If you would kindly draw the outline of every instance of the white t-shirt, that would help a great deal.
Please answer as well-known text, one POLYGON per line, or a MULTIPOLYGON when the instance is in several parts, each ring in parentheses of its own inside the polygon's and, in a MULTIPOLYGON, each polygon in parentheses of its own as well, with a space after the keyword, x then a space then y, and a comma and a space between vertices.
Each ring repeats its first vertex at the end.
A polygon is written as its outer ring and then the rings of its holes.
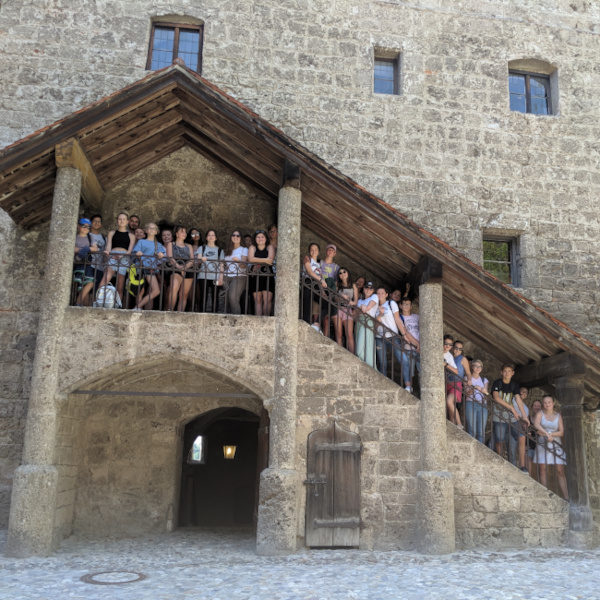
POLYGON ((239 262, 233 262, 233 258, 241 259, 248 256, 248 248, 240 246, 233 250, 231 255, 225 256, 225 261, 230 261, 227 266, 226 271, 227 276, 234 276, 244 275, 246 272, 246 264, 239 262))
POLYGON ((199 246, 196 252, 196 256, 200 258, 206 256, 207 262, 200 263, 200 269, 197 276, 198 279, 216 280, 218 277, 219 267, 219 263, 211 261, 223 260, 224 252, 216 246, 213 247, 207 246, 199 246))
POLYGON ((374 304, 373 308, 369 309, 366 314, 370 315, 371 317, 375 317, 377 313, 378 309, 379 303, 377 295, 374 292, 370 297, 358 300, 357 305, 360 309, 363 306, 368 306, 373 300, 375 304, 374 304))
POLYGON ((444 353, 444 359, 448 366, 452 367, 457 370, 457 367, 453 357, 450 351, 448 351, 444 353))
MULTIPOLYGON (((313 272, 317 277, 321 277, 322 275, 321 267, 320 263, 311 257, 309 257, 309 261, 310 267, 313 272)), ((303 273, 305 276, 309 276, 306 270, 304 264, 306 263, 303 263, 303 273)))
MULTIPOLYGON (((396 334, 398 334, 398 329, 394 318, 394 314, 400 312, 396 302, 392 300, 387 300, 382 306, 385 310, 383 315, 378 318, 379 322, 391 330, 396 334)), ((380 327, 377 331, 377 337, 384 337, 384 330, 380 327)), ((389 331, 385 331, 385 337, 390 338, 393 334, 389 331)), ((380 315, 380 311, 378 310, 377 314, 380 315)))
MULTIPOLYGON (((467 396, 465 400, 471 400, 476 402, 480 404, 483 404, 485 400, 485 396, 484 393, 477 389, 473 388, 472 396, 467 396)), ((477 378, 473 377, 471 382, 473 386, 485 387, 485 386, 488 381, 485 377, 481 376, 477 378)))
MULTIPOLYGON (((407 333, 410 333, 418 342, 419 338, 419 314, 412 314, 410 315, 401 317, 407 333)), ((409 344, 406 344, 406 349, 410 349, 413 347, 409 344)))

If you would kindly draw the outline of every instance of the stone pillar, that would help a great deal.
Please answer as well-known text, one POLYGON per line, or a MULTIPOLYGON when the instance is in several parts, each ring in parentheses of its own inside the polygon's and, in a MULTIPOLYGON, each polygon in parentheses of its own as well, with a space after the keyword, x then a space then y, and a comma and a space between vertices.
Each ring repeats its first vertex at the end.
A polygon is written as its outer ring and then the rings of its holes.
POLYGON ((296 401, 297 379, 300 245, 301 219, 301 191, 291 186, 286 186, 280 189, 278 207, 278 229, 277 270, 275 304, 274 393, 272 402, 268 408, 270 414, 269 467, 261 473, 260 482, 257 535, 257 553, 264 555, 276 555, 294 552, 296 548, 298 517, 298 495, 299 477, 296 468, 296 401))
POLYGON ((419 520, 418 539, 419 550, 433 554, 449 553, 455 551, 454 493, 452 476, 446 469, 448 457, 446 428, 445 383, 442 355, 443 329, 442 288, 441 283, 427 283, 420 286, 419 294, 421 364, 420 438, 421 444, 422 470, 417 473, 417 512, 419 520))
POLYGON ((589 502, 588 479, 583 422, 584 376, 574 376, 556 377, 553 382, 563 421, 565 433, 563 443, 567 459, 566 474, 569 497, 569 545, 578 548, 591 547, 594 527, 592 513, 589 502))
POLYGON ((40 309, 39 322, 26 425, 22 465, 16 469, 13 483, 6 554, 13 556, 48 555, 54 547, 53 534, 57 495, 58 473, 54 464, 57 424, 56 394, 58 389, 59 365, 59 345, 66 309, 68 305, 72 274, 73 256, 82 179, 80 171, 69 167, 57 168, 45 270, 42 285, 44 294, 40 309))

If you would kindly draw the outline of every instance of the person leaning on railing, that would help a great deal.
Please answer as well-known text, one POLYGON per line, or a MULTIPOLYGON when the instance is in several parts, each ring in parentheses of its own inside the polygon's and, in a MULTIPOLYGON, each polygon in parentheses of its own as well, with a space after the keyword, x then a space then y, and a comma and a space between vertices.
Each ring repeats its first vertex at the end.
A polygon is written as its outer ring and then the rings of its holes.
MULTIPOLYGON (((402 347, 403 341, 398 336, 398 334, 405 336, 406 332, 404 325, 399 315, 400 310, 396 302, 388 299, 388 292, 383 286, 379 286, 376 291, 379 305, 376 315, 377 321, 386 327, 377 327, 375 341, 378 370, 383 374, 388 376, 388 361, 387 356, 390 349, 392 350, 392 362, 395 357, 398 364, 401 369, 402 361, 402 347)), ((389 376, 393 375, 394 369, 392 368, 389 376)))
POLYGON ((232 233, 226 247, 224 259, 226 263, 224 285, 226 293, 228 307, 228 311, 232 314, 241 314, 241 296, 245 288, 247 282, 246 271, 246 265, 248 257, 248 249, 241 244, 241 230, 235 229, 232 233))
POLYGON ((528 470, 531 477, 534 477, 535 473, 535 464, 534 460, 537 444, 536 440, 537 436, 537 431, 534 424, 536 416, 542 409, 542 405, 540 400, 534 400, 531 405, 530 416, 531 424, 527 432, 527 454, 526 454, 528 470))
MULTIPOLYGON (((504 446, 508 445, 509 459, 516 465, 516 454, 519 436, 524 434, 523 427, 529 426, 530 422, 528 418, 520 396, 520 387, 518 383, 512 380, 515 370, 514 364, 507 363, 502 366, 502 377, 494 381, 492 385, 492 396, 494 401, 492 418, 493 424, 493 434, 495 449, 498 454, 502 455, 504 446)), ((519 466, 523 471, 527 471, 524 461, 524 456, 519 456, 519 466)))
POLYGON ((328 287, 322 274, 319 258, 320 247, 317 243, 313 242, 309 244, 307 254, 303 257, 302 277, 303 275, 302 316, 303 320, 312 325, 316 330, 321 331, 321 324, 320 322, 322 309, 320 307, 320 296, 315 290, 315 286, 324 289, 328 287))
POLYGON ((146 238, 138 240, 133 249, 133 253, 140 259, 144 278, 148 284, 147 293, 144 295, 142 291, 138 297, 134 310, 141 311, 147 304, 152 309, 153 301, 160 293, 160 288, 158 280, 158 275, 163 259, 166 255, 166 248, 156 240, 159 230, 156 224, 151 222, 145 226, 146 238))
POLYGON ((539 466, 540 483, 546 487, 547 481, 547 464, 556 466, 557 479, 564 498, 569 499, 565 474, 566 455, 562 446, 562 438, 564 434, 564 426, 562 416, 555 411, 555 402, 553 396, 545 395, 542 399, 542 409, 535 417, 534 425, 538 433, 537 446, 534 461, 539 466))
POLYGON ((184 311, 187 303, 187 299, 193 283, 195 279, 193 250, 191 244, 186 243, 187 231, 186 227, 182 225, 177 225, 174 230, 174 235, 175 241, 167 245, 166 249, 169 260, 168 262, 173 270, 171 278, 171 282, 168 294, 168 299, 167 310, 173 310, 184 311))
POLYGON ((255 233, 254 237, 253 244, 248 251, 248 262, 254 264, 251 268, 251 274, 249 278, 249 288, 253 295, 254 300, 255 314, 258 316, 264 315, 269 317, 271 313, 274 285, 272 266, 275 254, 275 250, 268 242, 267 234, 265 230, 260 230, 255 233))
POLYGON ((117 283, 116 287, 119 298, 123 298, 123 293, 126 277, 130 264, 130 256, 136 241, 134 235, 129 229, 129 218, 128 214, 124 212, 120 212, 117 216, 117 225, 115 230, 109 231, 107 238, 107 244, 104 252, 109 258, 105 268, 104 275, 99 285, 99 288, 110 283, 115 273, 117 274, 117 283))
POLYGON ((356 332, 356 355, 370 366, 374 368, 376 363, 375 354, 375 323, 374 319, 377 313, 379 303, 378 298, 374 293, 374 283, 370 281, 365 284, 363 291, 364 297, 358 301, 357 305, 356 332))
POLYGON ((482 443, 485 443, 485 432, 488 415, 487 399, 486 397, 489 393, 489 383, 488 379, 482 376, 483 363, 480 359, 476 359, 471 362, 471 382, 466 384, 464 388, 465 410, 465 419, 466 431, 482 443))
POLYGON ((337 342, 341 347, 343 340, 343 334, 345 333, 347 349, 352 353, 355 353, 354 327, 354 310, 359 298, 358 288, 352 281, 351 275, 348 269, 341 266, 338 273, 337 288, 338 294, 344 298, 346 307, 343 302, 334 318, 335 333, 337 342))
POLYGON ((405 328, 405 342, 404 349, 402 353, 402 380, 406 390, 412 392, 413 385, 412 381, 414 374, 416 368, 420 373, 420 345, 419 314, 412 314, 412 301, 406 297, 401 300, 400 307, 400 318, 405 328))
POLYGON ((224 252, 217 244, 217 238, 216 231, 211 228, 206 231, 205 245, 199 245, 195 253, 196 259, 200 261, 197 279, 197 290, 198 306, 201 311, 206 312, 216 312, 218 307, 218 292, 216 288, 223 285, 223 266, 224 252))
POLYGON ((448 335, 445 335, 443 341, 443 355, 446 384, 446 403, 448 419, 453 423, 462 428, 459 416, 457 421, 457 411, 454 400, 454 389, 455 383, 448 380, 449 375, 458 375, 458 370, 451 351, 454 342, 452 337, 448 335))
POLYGON ((454 421, 457 426, 461 427, 460 410, 459 406, 462 402, 462 391, 464 382, 470 383, 471 375, 469 364, 467 359, 463 354, 464 344, 460 339, 453 342, 452 353, 457 370, 457 374, 451 373, 448 374, 447 380, 450 384, 450 389, 447 393, 447 401, 454 404, 453 415, 454 413, 454 421))

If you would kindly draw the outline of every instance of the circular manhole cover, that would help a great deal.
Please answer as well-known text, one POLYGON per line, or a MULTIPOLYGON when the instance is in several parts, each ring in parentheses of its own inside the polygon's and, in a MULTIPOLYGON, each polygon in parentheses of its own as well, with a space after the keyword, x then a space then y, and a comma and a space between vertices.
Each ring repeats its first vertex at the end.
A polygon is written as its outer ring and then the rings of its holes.
POLYGON ((147 577, 146 574, 128 571, 106 571, 104 572, 92 573, 84 575, 80 578, 82 582, 100 585, 119 585, 131 583, 143 580, 147 577))

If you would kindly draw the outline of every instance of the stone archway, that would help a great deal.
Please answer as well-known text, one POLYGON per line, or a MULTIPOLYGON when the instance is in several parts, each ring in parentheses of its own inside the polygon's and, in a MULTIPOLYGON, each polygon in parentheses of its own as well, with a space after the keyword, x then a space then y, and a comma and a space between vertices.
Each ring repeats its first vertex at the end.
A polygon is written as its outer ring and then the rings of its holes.
POLYGON ((214 411, 241 410, 257 420, 263 409, 262 400, 244 385, 215 370, 176 358, 164 361, 160 365, 139 363, 120 367, 111 375, 104 374, 94 382, 81 386, 67 397, 61 419, 75 418, 71 458, 73 465, 69 478, 68 469, 63 468, 63 483, 73 480, 70 528, 66 522, 64 534, 74 533, 91 537, 136 535, 153 531, 174 530, 178 520, 184 427, 198 415, 214 411))
POLYGON ((246 410, 235 408, 218 408, 201 415, 187 424, 183 433, 182 471, 178 523, 179 527, 194 526, 250 526, 256 523, 259 476, 268 461, 268 442, 265 437, 266 410, 260 417, 246 410))

